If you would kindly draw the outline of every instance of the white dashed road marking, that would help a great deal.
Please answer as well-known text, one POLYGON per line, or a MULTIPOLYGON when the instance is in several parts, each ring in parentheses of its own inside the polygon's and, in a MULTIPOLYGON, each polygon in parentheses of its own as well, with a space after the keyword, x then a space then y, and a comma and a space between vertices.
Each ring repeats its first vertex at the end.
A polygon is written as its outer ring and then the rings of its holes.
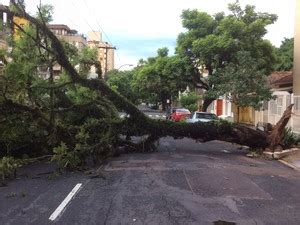
POLYGON ((72 190, 68 195, 63 201, 56 209, 51 215, 49 218, 49 220, 53 221, 59 216, 60 216, 67 205, 75 195, 80 189, 82 185, 82 183, 78 183, 72 190))

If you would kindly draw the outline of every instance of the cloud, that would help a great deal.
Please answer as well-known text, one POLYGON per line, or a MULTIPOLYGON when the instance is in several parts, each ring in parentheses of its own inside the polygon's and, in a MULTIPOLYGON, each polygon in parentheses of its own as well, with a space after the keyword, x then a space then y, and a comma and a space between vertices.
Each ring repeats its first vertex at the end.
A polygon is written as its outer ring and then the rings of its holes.
MULTIPOLYGON (((117 55, 121 58, 121 56, 127 59, 128 63, 136 65, 139 59, 144 58, 142 59, 146 59, 149 57, 157 55, 157 49, 160 48, 165 47, 169 48, 170 55, 171 54, 173 54, 176 43, 176 38, 138 38, 136 37, 134 38, 126 36, 114 36, 117 49, 116 51, 117 55)), ((118 62, 119 60, 117 56, 116 61, 117 65, 118 64, 123 62, 118 62)))
MULTIPOLYGON (((128 0, 124 1, 118 0, 101 1, 97 0, 41 0, 44 4, 48 3, 54 5, 55 9, 54 18, 54 23, 62 23, 66 24, 82 33, 86 33, 91 30, 105 31, 104 38, 118 47, 118 56, 116 56, 116 63, 121 64, 134 59, 145 58, 155 55, 157 48, 165 46, 170 47, 174 46, 175 41, 178 34, 183 31, 180 16, 183 9, 196 9, 207 12, 212 15, 221 11, 227 11, 227 4, 236 0, 145 0, 128 0)), ((276 1, 274 0, 240 0, 241 5, 245 6, 246 4, 255 5, 258 11, 263 12, 275 13, 279 16, 278 20, 275 24, 268 27, 268 33, 266 36, 274 45, 279 46, 284 37, 292 37, 294 32, 295 8, 295 0, 276 1)), ((31 12, 36 11, 36 7, 39 3, 39 0, 26 0, 27 7, 31 12)), ((9 0, 1 0, 4 2, 9 0)))
POLYGON ((148 54, 152 55, 155 54, 157 49, 163 47, 174 47, 176 43, 176 39, 174 38, 148 38, 150 39, 144 38, 137 38, 123 37, 119 37, 115 39, 116 43, 117 49, 129 52, 137 52, 145 56, 148 54))

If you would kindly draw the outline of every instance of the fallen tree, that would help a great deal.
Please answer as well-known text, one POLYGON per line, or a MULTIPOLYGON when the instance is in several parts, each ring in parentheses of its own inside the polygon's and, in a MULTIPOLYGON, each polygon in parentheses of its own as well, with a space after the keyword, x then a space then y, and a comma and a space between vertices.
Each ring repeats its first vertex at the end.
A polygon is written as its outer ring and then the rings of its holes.
MULTIPOLYGON (((62 84, 57 84, 53 79, 49 79, 46 86, 40 87, 27 86, 26 98, 30 98, 34 88, 44 88, 50 101, 44 107, 38 98, 20 102, 13 98, 9 98, 5 91, 1 98, 0 105, 0 110, 4 123, 13 115, 21 116, 23 121, 35 121, 35 124, 44 135, 38 137, 34 140, 28 140, 27 147, 33 146, 37 144, 51 151, 56 155, 55 160, 60 160, 65 167, 75 167, 84 163, 84 158, 90 156, 96 161, 108 156, 117 147, 124 146, 133 151, 149 151, 155 149, 155 143, 160 137, 170 136, 176 138, 182 138, 187 137, 203 142, 214 140, 220 140, 248 146, 257 149, 269 148, 273 150, 281 143, 283 130, 291 116, 292 105, 288 107, 282 118, 270 133, 252 129, 243 125, 230 123, 223 121, 208 123, 199 123, 191 124, 149 119, 129 101, 118 93, 108 87, 102 78, 98 68, 99 75, 98 79, 88 79, 77 71, 72 64, 63 44, 48 28, 44 21, 31 16, 18 4, 13 1, 14 9, 2 6, 0 10, 11 16, 16 16, 26 18, 36 30, 35 37, 21 28, 22 32, 38 46, 40 52, 43 51, 43 56, 47 56, 51 62, 48 66, 50 73, 54 63, 58 63, 64 70, 69 80, 62 84), (94 96, 89 102, 79 103, 71 99, 67 92, 74 89, 78 91, 82 87, 89 91, 94 96), (147 137, 137 144, 130 140, 131 136, 147 137), (118 116, 117 110, 127 112, 128 117, 122 121, 118 116), (122 138, 125 134, 128 138, 122 138)), ((99 66, 96 61, 83 61, 81 65, 88 66, 94 65, 99 66)))

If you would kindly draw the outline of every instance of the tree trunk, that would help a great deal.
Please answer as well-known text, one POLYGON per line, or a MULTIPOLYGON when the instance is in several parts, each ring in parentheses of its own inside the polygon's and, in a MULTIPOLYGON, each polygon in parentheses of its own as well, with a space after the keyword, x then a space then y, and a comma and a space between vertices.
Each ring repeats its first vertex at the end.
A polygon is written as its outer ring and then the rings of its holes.
POLYGON ((289 105, 283 114, 281 118, 277 123, 272 129, 270 134, 268 135, 267 140, 268 146, 273 152, 279 146, 281 146, 285 128, 291 117, 292 113, 292 109, 294 104, 290 104, 292 105, 289 105))
POLYGON ((237 108, 237 114, 236 112, 237 118, 236 122, 239 123, 240 121, 240 107, 237 105, 236 104, 237 108))
POLYGON ((217 99, 211 98, 205 98, 203 102, 202 111, 205 112, 206 112, 210 104, 215 100, 217 99))
POLYGON ((162 111, 165 111, 166 109, 166 98, 164 97, 161 98, 162 107, 162 111))

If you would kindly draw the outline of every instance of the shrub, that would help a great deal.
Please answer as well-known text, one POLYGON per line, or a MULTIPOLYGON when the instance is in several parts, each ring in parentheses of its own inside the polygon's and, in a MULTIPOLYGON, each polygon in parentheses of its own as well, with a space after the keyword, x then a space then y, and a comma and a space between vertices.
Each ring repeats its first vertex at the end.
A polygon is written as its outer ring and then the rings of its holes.
POLYGON ((78 167, 81 162, 78 152, 79 151, 70 151, 65 143, 61 142, 61 144, 53 149, 54 154, 51 160, 52 161, 57 161, 59 167, 62 168, 66 169, 69 168, 74 168, 78 167))
POLYGON ((197 93, 193 92, 190 92, 186 95, 182 95, 180 99, 180 102, 182 106, 183 107, 188 109, 192 112, 197 110, 198 108, 198 101, 200 98, 200 97, 197 93))
POLYGON ((298 145, 299 142, 300 144, 300 139, 299 135, 298 135, 293 132, 292 132, 291 128, 285 128, 284 134, 283 138, 282 143, 284 149, 297 145, 298 145))
POLYGON ((89 162, 97 163, 110 156, 113 152, 114 144, 117 143, 118 137, 116 130, 112 126, 112 125, 109 121, 94 119, 89 119, 85 120, 87 121, 81 125, 77 126, 73 126, 72 131, 76 139, 68 142, 61 142, 57 147, 53 148, 54 155, 51 160, 56 161, 61 169, 77 169, 85 165, 89 162))
POLYGON ((12 157, 3 157, 0 161, 0 175, 2 180, 13 175, 16 176, 16 169, 20 167, 21 166, 21 162, 20 161, 15 159, 12 157))

